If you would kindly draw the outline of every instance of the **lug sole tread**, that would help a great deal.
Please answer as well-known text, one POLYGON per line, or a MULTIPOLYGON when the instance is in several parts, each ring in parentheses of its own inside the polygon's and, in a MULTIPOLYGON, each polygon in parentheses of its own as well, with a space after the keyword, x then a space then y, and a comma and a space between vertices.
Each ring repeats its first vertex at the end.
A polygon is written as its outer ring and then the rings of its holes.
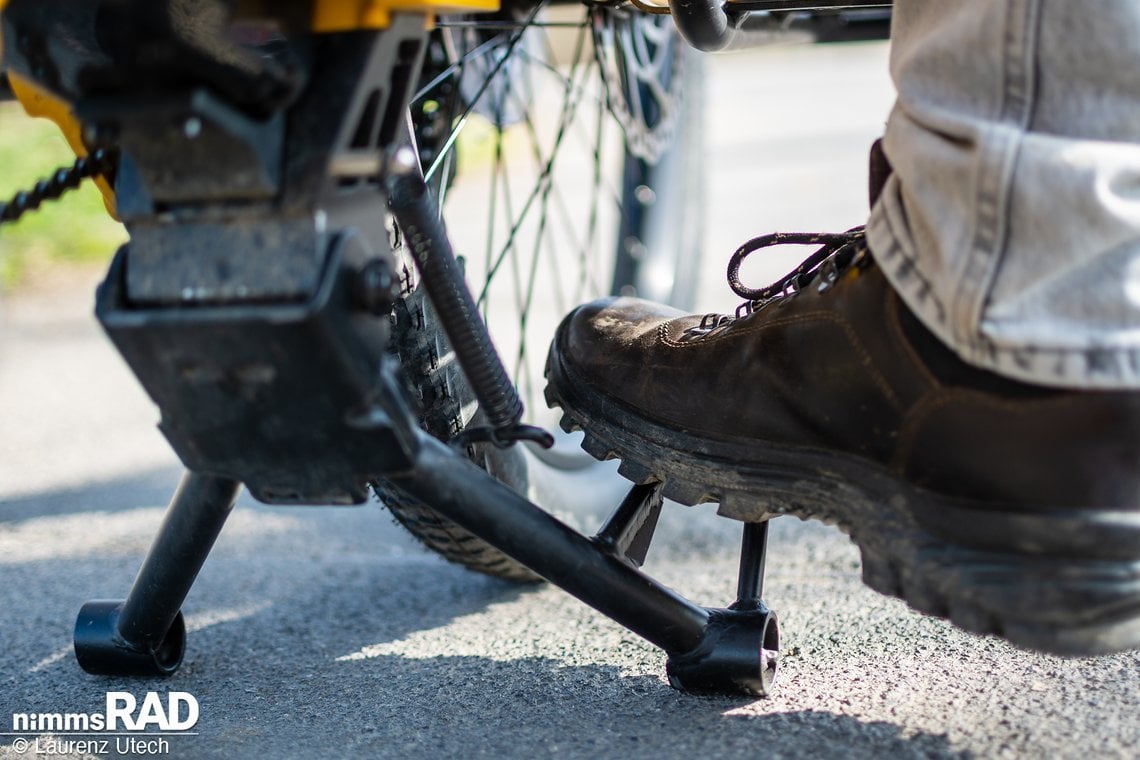
POLYGON ((1088 557, 1029 556, 1024 553, 958 545, 930 533, 910 515, 905 499, 873 499, 852 484, 805 471, 780 473, 780 467, 744 465, 710 455, 716 444, 694 443, 694 436, 673 432, 673 446, 663 442, 669 433, 643 434, 647 425, 627 410, 617 412, 594 392, 559 367, 555 346, 547 367, 546 401, 562 410, 561 428, 584 431, 584 449, 597 459, 620 459, 620 472, 637 483, 661 482, 666 497, 682 504, 719 503, 721 515, 754 521, 787 514, 835 525, 848 534, 861 552, 863 582, 878 592, 901 599, 918 612, 945 619, 972 633, 998 635, 1021 647, 1069 657, 1119 652, 1140 647, 1140 554, 1105 560, 1088 557), (610 422, 610 414, 625 415, 617 422, 610 422))

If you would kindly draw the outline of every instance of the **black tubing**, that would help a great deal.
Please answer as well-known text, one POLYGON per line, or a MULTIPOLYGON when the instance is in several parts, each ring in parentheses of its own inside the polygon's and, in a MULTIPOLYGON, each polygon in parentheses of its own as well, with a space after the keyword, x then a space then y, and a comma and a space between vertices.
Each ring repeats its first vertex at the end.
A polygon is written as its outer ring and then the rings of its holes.
POLYGON ((160 640, 136 643, 125 641, 118 630, 124 603, 120 600, 96 600, 85 603, 77 617, 74 633, 74 650, 78 663, 87 672, 98 675, 157 677, 169 677, 180 667, 185 649, 186 634, 183 616, 178 612, 160 640))
POLYGON ((674 22, 682 37, 693 47, 704 52, 714 52, 753 47, 767 44, 797 32, 813 36, 813 29, 795 24, 787 25, 783 13, 794 11, 811 12, 820 11, 833 13, 845 10, 887 9, 892 5, 886 0, 778 0, 771 2, 760 0, 742 0, 729 4, 722 0, 669 0, 670 11, 674 22))
POLYGON ((737 32, 724 8, 723 0, 670 0, 669 4, 673 20, 679 32, 690 45, 703 52, 714 52, 726 49, 735 39, 737 32))
POLYGON ((153 650, 165 639, 195 579, 234 505, 240 490, 240 482, 208 474, 187 471, 177 489, 160 530, 118 615, 117 628, 121 638, 134 647, 153 650))

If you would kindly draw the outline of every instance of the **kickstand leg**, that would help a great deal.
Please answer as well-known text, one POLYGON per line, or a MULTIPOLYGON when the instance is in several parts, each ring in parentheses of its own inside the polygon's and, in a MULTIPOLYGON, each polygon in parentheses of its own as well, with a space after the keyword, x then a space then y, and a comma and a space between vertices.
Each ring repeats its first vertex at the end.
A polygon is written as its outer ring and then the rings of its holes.
POLYGON ((229 479, 187 471, 171 501, 160 530, 125 600, 92 600, 82 607, 76 623, 74 645, 79 664, 88 672, 107 675, 169 676, 180 666, 185 646, 185 628, 180 608, 239 495, 240 483, 229 479))

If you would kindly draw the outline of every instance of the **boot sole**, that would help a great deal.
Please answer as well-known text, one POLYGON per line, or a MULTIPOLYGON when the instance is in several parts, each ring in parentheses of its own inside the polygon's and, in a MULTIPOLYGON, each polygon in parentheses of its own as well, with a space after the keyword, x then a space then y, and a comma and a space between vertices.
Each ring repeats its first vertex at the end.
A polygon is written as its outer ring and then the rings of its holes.
POLYGON ((647 419, 626 406, 590 388, 561 362, 555 343, 547 362, 546 402, 562 409, 562 429, 584 431, 583 448, 597 459, 621 459, 619 473, 635 483, 661 482, 667 498, 685 505, 719 502, 721 515, 745 521, 760 521, 784 514, 831 523, 846 532, 861 551, 864 583, 881 593, 900 598, 920 612, 946 619, 971 632, 998 635, 1023 648, 1067 656, 1086 656, 1125 651, 1140 647, 1140 512, 1010 508, 950 498, 915 487, 874 462, 840 452, 759 441, 735 442, 680 430, 647 419))

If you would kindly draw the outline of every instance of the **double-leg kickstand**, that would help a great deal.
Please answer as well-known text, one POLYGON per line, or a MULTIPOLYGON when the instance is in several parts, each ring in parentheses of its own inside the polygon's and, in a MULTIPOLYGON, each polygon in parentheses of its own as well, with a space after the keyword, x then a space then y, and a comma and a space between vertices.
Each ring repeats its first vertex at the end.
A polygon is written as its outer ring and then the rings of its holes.
POLYGON ((180 609, 238 496, 240 484, 232 480, 187 471, 174 495, 159 532, 125 600, 97 600, 86 603, 81 609, 75 626, 74 643, 76 656, 83 669, 91 673, 111 675, 167 676, 178 670, 185 649, 185 626, 180 609))
MULTIPOLYGON (((767 523, 745 524, 736 602, 727 609, 708 609, 690 602, 641 571, 663 503, 659 484, 635 486, 596 536, 588 538, 567 527, 436 439, 419 432, 415 467, 392 476, 391 482, 584 602, 663 649, 668 654, 667 669, 670 682, 679 690, 766 695, 775 675, 779 644, 778 622, 761 601, 767 523)), ((178 668, 184 651, 185 628, 179 609, 233 506, 241 486, 232 480, 188 471, 172 501, 162 527, 125 601, 92 601, 82 607, 75 629, 75 649, 80 665, 89 672, 114 675, 170 675, 178 668)))

